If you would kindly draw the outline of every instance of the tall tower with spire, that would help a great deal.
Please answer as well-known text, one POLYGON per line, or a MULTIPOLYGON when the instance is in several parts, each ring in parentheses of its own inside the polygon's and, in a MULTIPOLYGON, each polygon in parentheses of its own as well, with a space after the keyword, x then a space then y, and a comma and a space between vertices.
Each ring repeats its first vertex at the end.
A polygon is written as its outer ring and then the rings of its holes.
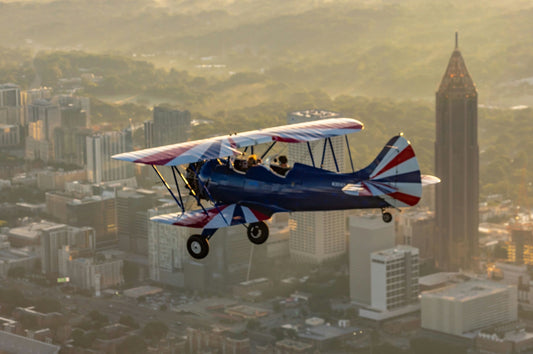
POLYGON ((442 181, 436 188, 436 264, 439 269, 450 271, 456 271, 460 269, 471 269, 475 266, 474 262, 478 253, 478 229, 479 219, 478 210, 479 188, 479 151, 477 137, 477 89, 468 71, 458 46, 458 36, 456 32, 455 43, 455 49, 452 54, 436 95, 436 131, 435 154, 435 173, 442 181))

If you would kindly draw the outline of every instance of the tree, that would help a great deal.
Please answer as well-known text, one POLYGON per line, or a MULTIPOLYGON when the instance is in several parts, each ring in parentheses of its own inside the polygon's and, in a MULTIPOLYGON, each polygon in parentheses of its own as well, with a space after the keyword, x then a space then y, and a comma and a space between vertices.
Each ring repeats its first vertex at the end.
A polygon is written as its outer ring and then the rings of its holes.
POLYGON ((255 330, 260 328, 261 327, 261 323, 258 320, 254 319, 250 319, 252 320, 248 320, 246 327, 249 330, 255 330))
POLYGON ((117 346, 117 353, 124 353, 141 354, 146 352, 147 348, 147 346, 143 339, 138 336, 130 336, 127 338, 121 343, 117 346))
POLYGON ((8 270, 8 277, 15 278, 24 278, 26 273, 26 269, 23 267, 13 267, 8 270))
POLYGON ((166 336, 166 335, 168 331, 168 327, 165 323, 158 321, 153 321, 155 322, 150 322, 146 324, 142 331, 142 335, 147 339, 153 342, 157 342, 166 336))
POLYGON ((138 324, 132 316, 128 315, 122 315, 119 320, 119 323, 127 326, 131 328, 139 328, 139 326, 138 324))

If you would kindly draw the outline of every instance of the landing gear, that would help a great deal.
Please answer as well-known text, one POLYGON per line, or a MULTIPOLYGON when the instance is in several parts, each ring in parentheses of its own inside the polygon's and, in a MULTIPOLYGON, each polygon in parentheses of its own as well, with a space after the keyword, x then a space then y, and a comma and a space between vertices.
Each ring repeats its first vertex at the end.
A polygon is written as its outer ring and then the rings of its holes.
POLYGON ((393 217, 391 213, 384 211, 382 213, 382 218, 385 223, 390 223, 393 219, 393 217))
POLYGON ((264 222, 260 221, 261 222, 251 223, 247 228, 247 235, 249 239, 252 243, 257 244, 257 245, 262 244, 267 240, 269 235, 269 231, 268 227, 264 222))
POLYGON ((192 235, 188 238, 187 245, 187 249, 191 257, 198 259, 203 259, 208 255, 209 251, 209 244, 207 238, 203 236, 199 235, 192 235))

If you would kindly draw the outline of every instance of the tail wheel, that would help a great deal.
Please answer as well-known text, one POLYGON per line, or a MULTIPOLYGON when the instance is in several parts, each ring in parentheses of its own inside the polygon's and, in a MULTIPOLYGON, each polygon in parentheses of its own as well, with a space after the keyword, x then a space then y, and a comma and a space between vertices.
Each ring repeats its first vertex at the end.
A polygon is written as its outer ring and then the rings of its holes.
POLYGON ((209 245, 208 240, 200 235, 193 235, 188 238, 187 245, 187 249, 191 257, 198 259, 203 259, 208 255, 209 251, 209 245))
POLYGON ((393 217, 391 213, 387 212, 383 212, 382 214, 382 218, 385 223, 390 223, 393 219, 393 217))
POLYGON ((262 244, 267 240, 269 235, 269 231, 268 227, 265 223, 261 221, 262 222, 258 222, 250 224, 247 229, 247 235, 250 241, 255 244, 262 244))

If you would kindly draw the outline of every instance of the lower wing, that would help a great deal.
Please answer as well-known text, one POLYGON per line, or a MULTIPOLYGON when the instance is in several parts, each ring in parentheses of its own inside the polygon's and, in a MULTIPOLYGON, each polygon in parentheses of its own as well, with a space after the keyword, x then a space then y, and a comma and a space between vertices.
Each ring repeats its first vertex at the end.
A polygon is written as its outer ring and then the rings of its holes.
POLYGON ((249 207, 237 204, 226 204, 217 206, 204 210, 200 210, 188 211, 184 213, 174 213, 156 216, 152 217, 150 220, 167 224, 195 228, 215 229, 242 224, 253 223, 269 219, 272 215, 274 210, 263 209, 260 211, 254 208, 249 207))

